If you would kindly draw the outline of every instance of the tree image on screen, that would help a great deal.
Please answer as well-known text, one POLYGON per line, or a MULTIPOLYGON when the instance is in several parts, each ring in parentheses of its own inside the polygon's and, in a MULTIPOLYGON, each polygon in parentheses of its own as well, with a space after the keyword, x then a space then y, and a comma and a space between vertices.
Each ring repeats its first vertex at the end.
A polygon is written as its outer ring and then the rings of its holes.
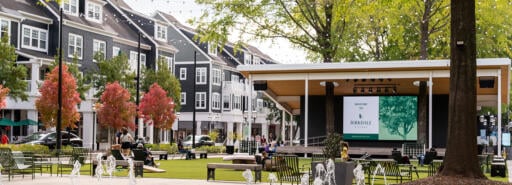
POLYGON ((379 107, 380 105, 379 116, 380 127, 379 134, 379 140, 416 140, 417 131, 415 130, 417 127, 417 101, 416 97, 412 96, 384 96, 379 98, 379 107))

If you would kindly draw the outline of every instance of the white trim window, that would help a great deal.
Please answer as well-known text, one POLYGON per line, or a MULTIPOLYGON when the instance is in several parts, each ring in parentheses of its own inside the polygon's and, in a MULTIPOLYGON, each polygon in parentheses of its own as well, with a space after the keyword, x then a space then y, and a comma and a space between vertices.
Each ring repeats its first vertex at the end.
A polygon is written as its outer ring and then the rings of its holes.
POLYGON ((9 37, 10 39, 10 21, 5 19, 0 19, 0 37, 1 39, 4 35, 9 37))
POLYGON ((137 60, 138 52, 132 51, 130 51, 129 64, 131 72, 132 71, 136 71, 137 67, 137 60))
POLYGON ((172 73, 173 73, 173 62, 174 58, 172 57, 167 56, 163 56, 165 61, 166 62, 168 66, 168 70, 172 73))
POLYGON ((79 0, 66 0, 62 1, 63 5, 62 4, 63 10, 64 12, 70 14, 77 16, 78 16, 79 2, 79 0))
POLYGON ((208 54, 215 55, 216 57, 217 53, 217 49, 218 49, 213 42, 208 42, 208 54))
POLYGON ((146 66, 146 55, 145 53, 141 53, 140 56, 140 69, 145 68, 146 66))
POLYGON ((113 47, 113 55, 112 53, 113 57, 119 56, 120 55, 121 49, 118 47, 113 47))
POLYGON ((203 67, 199 68, 197 68, 196 71, 196 84, 206 84, 207 82, 207 68, 203 67))
POLYGON ((240 110, 241 108, 241 96, 239 95, 235 95, 233 98, 233 109, 237 109, 240 110))
POLYGON ((75 54, 78 58, 78 59, 82 59, 83 53, 83 37, 80 35, 69 33, 68 42, 68 57, 73 58, 75 54))
POLYGON ((211 100, 212 98, 212 109, 216 110, 220 110, 220 105, 221 103, 220 98, 220 94, 216 92, 212 93, 211 100))
POLYGON ((156 39, 162 40, 165 41, 167 40, 167 27, 163 25, 159 24, 156 24, 155 27, 155 33, 156 39))
POLYGON ((206 92, 196 92, 195 99, 195 105, 196 109, 206 109, 206 92))
POLYGON ((47 30, 42 29, 26 25, 23 25, 22 28, 23 31, 22 36, 22 47, 25 48, 33 50, 41 51, 46 52, 47 50, 48 38, 48 34, 47 30))
MULTIPOLYGON (((134 51, 130 51, 130 55, 129 60, 130 68, 131 70, 136 72, 137 68, 136 70, 137 64, 137 60, 138 52, 134 51)), ((140 69, 144 68, 146 65, 146 54, 142 53, 140 53, 140 69)))
POLYGON ((223 109, 226 110, 230 110, 231 107, 230 103, 231 105, 231 95, 229 94, 224 94, 223 97, 222 102, 223 100, 223 109))
POLYGON ((212 72, 213 72, 212 77, 212 84, 215 85, 220 86, 221 84, 221 71, 220 69, 216 69, 214 68, 212 72))
MULTIPOLYGON (((102 56, 104 60, 106 57, 106 42, 101 40, 98 40, 94 39, 93 42, 93 56, 94 56, 98 53, 100 53, 102 56)), ((95 62, 96 62, 96 60, 92 60, 95 62)))
POLYGON ((180 103, 182 105, 186 105, 186 97, 187 93, 185 92, 181 92, 180 103))
POLYGON ((102 5, 96 3, 90 2, 88 2, 87 5, 87 9, 86 18, 95 22, 101 23, 102 21, 102 5))
POLYGON ((180 72, 179 79, 182 80, 186 80, 187 76, 187 68, 180 68, 180 72))

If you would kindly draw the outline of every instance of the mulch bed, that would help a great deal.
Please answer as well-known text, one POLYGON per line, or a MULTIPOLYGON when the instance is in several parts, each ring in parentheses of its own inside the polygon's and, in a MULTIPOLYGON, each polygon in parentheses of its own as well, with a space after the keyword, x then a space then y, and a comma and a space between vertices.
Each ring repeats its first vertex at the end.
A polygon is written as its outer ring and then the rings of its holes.
POLYGON ((402 184, 407 185, 509 185, 512 183, 501 182, 497 181, 493 181, 486 179, 479 179, 469 178, 459 177, 437 176, 433 176, 435 177, 430 177, 413 181, 405 183, 402 184))

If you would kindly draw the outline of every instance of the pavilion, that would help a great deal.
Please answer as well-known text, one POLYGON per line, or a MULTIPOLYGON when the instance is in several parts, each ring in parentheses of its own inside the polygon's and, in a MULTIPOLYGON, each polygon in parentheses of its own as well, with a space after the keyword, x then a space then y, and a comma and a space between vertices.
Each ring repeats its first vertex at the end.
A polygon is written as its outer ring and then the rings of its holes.
MULTIPOLYGON (((343 119, 338 116, 343 114, 342 101, 343 96, 399 96, 403 95, 416 96, 421 95, 420 86, 424 86, 423 93, 426 97, 426 135, 427 139, 425 145, 429 147, 445 145, 448 117, 447 113, 449 89, 450 60, 411 60, 409 61, 384 61, 299 64, 246 65, 242 65, 237 68, 257 90, 261 90, 275 102, 281 105, 285 111, 295 115, 300 115, 300 120, 298 124, 301 128, 301 135, 304 139, 303 146, 308 147, 309 137, 325 135, 325 112, 323 114, 325 98, 325 82, 330 81, 335 83, 334 96, 338 98, 335 104, 335 125, 343 125, 343 119)), ((500 104, 508 104, 510 87, 509 83, 511 62, 509 58, 494 58, 492 59, 477 59, 477 105, 476 109, 483 107, 491 107, 496 109, 498 113, 502 111, 500 104)), ((498 151, 501 152, 501 129, 498 129, 498 151)), ((497 114, 497 128, 501 128, 502 118, 501 114, 497 114)), ((363 141, 355 144, 371 146, 370 142, 363 141)), ((342 133, 342 126, 336 126, 336 131, 342 133)), ((385 145, 391 142, 377 142, 377 145, 385 145)))

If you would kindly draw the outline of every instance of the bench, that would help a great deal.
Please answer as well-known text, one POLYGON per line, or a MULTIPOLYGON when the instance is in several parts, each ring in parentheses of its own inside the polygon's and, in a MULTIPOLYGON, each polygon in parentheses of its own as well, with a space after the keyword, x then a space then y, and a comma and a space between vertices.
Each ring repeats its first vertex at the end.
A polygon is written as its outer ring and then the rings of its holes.
POLYGON ((392 179, 394 178, 398 183, 398 180, 400 180, 400 184, 402 183, 404 179, 407 180, 412 180, 412 168, 413 166, 409 164, 398 164, 396 161, 392 160, 370 160, 368 166, 366 170, 368 175, 368 179, 384 179, 384 178, 388 179, 392 179), (383 170, 376 168, 378 167, 379 163, 383 170))
POLYGON ((207 156, 207 151, 196 151, 191 153, 194 155, 195 158, 195 154, 199 154, 200 158, 200 159, 205 158, 206 160, 207 156))
MULTIPOLYGON (((292 184, 297 183, 297 184, 301 183, 301 178, 302 178, 304 174, 309 174, 309 170, 306 172, 301 172, 301 169, 299 169, 299 161, 298 156, 294 155, 287 155, 277 154, 272 157, 272 163, 276 166, 277 176, 281 184, 282 184, 283 181, 287 182, 291 182, 292 184)), ((310 174, 310 180, 312 180, 311 176, 310 174)))
POLYGON ((255 182, 260 181, 261 183, 261 174, 262 166, 257 164, 239 164, 219 163, 208 163, 207 166, 207 182, 211 177, 214 181, 215 179, 215 169, 219 168, 228 169, 240 170, 244 170, 248 169, 254 171, 255 177, 254 175, 254 180, 255 182))
MULTIPOLYGON (((133 161, 134 167, 134 174, 136 178, 139 174, 142 178, 143 176, 143 171, 144 161, 133 161)), ((129 167, 129 164, 127 160, 116 160, 116 167, 120 166, 123 167, 129 167)), ((93 168, 92 172, 92 176, 94 176, 96 172, 97 164, 98 166, 98 162, 97 160, 93 160, 92 166, 93 168)))
POLYGON ((151 153, 150 151, 151 155, 157 155, 159 156, 159 160, 165 159, 166 161, 168 158, 168 151, 151 151, 151 153))

